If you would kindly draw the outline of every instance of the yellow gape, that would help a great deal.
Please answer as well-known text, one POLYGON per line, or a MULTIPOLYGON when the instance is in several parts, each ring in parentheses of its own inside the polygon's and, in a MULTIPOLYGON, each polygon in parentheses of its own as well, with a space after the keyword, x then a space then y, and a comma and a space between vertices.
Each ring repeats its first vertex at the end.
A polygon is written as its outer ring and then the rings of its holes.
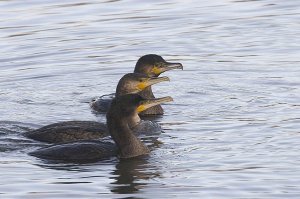
POLYGON ((139 82, 137 86, 139 90, 143 90, 148 86, 150 86, 148 84, 144 82, 140 82, 140 84, 139 82))
POLYGON ((144 105, 139 105, 137 108, 137 112, 139 113, 147 109, 148 108, 144 105))
POLYGON ((159 67, 155 66, 154 66, 151 71, 152 72, 157 75, 161 74, 162 72, 162 71, 159 67))

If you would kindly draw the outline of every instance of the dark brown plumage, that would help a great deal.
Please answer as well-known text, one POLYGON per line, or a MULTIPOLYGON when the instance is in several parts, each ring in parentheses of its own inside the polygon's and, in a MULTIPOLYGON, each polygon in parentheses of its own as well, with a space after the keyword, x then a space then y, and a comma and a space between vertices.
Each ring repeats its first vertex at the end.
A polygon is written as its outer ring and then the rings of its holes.
MULTIPOLYGON (((181 63, 171 63, 164 60, 161 56, 153 54, 149 54, 141 57, 137 62, 134 71, 134 73, 138 74, 142 74, 149 77, 157 77, 163 72, 175 69, 183 69, 183 67, 181 63)), ((92 101, 91 106, 92 109, 97 112, 102 113, 106 113, 110 105, 111 101, 114 96, 115 95, 111 94, 109 95, 105 95, 92 101)), ((139 114, 142 116, 157 115, 161 115, 165 112, 163 112, 163 108, 159 105, 156 106, 148 109, 139 114)), ((139 91, 139 94, 145 98, 154 98, 154 94, 153 94, 151 86, 148 86, 148 87, 141 91, 139 91)))
POLYGON ((147 154, 149 153, 148 147, 141 142, 134 134, 132 130, 129 128, 128 121, 138 113, 146 109, 161 103, 172 101, 171 97, 160 98, 156 99, 145 99, 137 94, 129 94, 117 97, 113 100, 110 108, 107 114, 107 123, 109 132, 115 144, 105 141, 79 141, 55 145, 39 149, 30 153, 32 155, 41 158, 53 160, 74 161, 78 162, 87 161, 97 161, 101 159, 110 157, 119 153, 120 158, 130 158, 147 154))

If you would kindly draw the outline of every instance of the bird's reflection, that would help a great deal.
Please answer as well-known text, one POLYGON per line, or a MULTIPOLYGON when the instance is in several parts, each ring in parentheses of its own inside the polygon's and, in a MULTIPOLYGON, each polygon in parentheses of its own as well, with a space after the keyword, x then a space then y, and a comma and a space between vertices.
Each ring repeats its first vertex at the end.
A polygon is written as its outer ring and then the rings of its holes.
POLYGON ((111 189, 112 192, 122 194, 126 194, 135 193, 142 189, 148 183, 145 183, 146 180, 158 177, 161 175, 157 168, 155 170, 155 165, 151 164, 148 157, 144 156, 146 157, 139 157, 137 158, 120 160, 116 165, 116 169, 112 172, 113 176, 112 178, 115 180, 112 184, 113 185, 111 189))
MULTIPOLYGON (((156 178, 161 176, 159 170, 151 159, 151 154, 150 156, 142 156, 130 159, 120 159, 118 163, 116 164, 115 169, 112 173, 112 179, 114 179, 114 182, 112 182, 111 192, 116 193, 122 194, 126 194, 135 193, 139 191, 145 186, 147 185, 146 181, 150 179, 156 178)), ((152 137, 148 137, 141 139, 149 148, 153 150, 155 148, 159 147, 162 143, 158 141, 156 136, 152 137)))

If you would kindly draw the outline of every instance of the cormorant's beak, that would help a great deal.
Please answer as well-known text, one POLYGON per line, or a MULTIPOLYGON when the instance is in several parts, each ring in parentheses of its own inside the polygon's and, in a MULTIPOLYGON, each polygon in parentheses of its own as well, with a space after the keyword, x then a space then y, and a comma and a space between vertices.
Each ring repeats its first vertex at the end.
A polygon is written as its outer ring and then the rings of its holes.
POLYGON ((143 81, 138 84, 138 88, 141 90, 142 90, 149 86, 165 81, 169 81, 171 80, 167 77, 150 77, 152 78, 147 78, 143 81))
POLYGON ((182 69, 183 71, 183 65, 180 63, 174 63, 168 62, 164 62, 161 67, 154 66, 152 70, 153 73, 157 75, 158 75, 164 72, 175 69, 182 69))
POLYGON ((162 103, 169 102, 173 101, 173 98, 169 96, 168 97, 164 97, 160 98, 152 99, 143 100, 139 106, 137 108, 137 112, 139 113, 149 108, 157 105, 162 103))

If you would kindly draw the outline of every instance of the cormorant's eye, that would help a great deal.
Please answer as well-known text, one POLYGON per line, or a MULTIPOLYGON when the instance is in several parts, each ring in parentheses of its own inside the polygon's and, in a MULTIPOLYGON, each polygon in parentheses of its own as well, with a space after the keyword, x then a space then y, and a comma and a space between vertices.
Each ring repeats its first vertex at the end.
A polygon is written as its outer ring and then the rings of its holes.
POLYGON ((164 65, 162 63, 158 63, 155 65, 159 68, 160 68, 164 65))

